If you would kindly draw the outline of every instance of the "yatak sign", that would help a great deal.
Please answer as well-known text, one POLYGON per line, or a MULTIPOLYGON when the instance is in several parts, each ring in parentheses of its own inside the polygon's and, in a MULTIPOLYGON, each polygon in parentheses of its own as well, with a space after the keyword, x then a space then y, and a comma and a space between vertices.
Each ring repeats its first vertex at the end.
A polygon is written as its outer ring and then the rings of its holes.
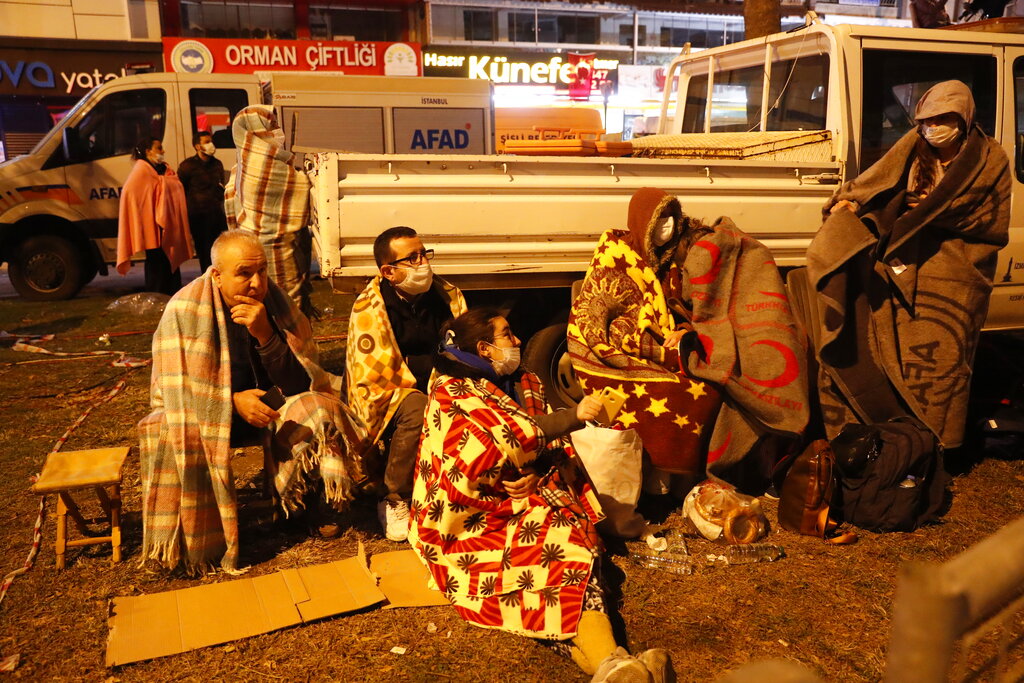
MULTIPOLYGON (((423 56, 424 75, 433 76, 462 76, 474 79, 487 80, 500 84, 568 85, 576 81, 576 64, 570 62, 568 57, 552 56, 546 60, 516 61, 506 56, 486 55, 455 55, 424 51, 423 56)), ((594 70, 592 78, 595 84, 608 79, 611 72, 618 68, 618 60, 594 58, 593 63, 594 70)))

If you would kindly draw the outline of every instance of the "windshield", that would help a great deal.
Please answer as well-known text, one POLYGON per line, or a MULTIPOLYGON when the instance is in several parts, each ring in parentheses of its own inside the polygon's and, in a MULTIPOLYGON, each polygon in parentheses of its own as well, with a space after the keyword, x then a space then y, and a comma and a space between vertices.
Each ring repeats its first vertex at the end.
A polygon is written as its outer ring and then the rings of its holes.
POLYGON ((93 96, 97 89, 94 87, 79 100, 70 110, 66 112, 63 118, 54 126, 50 130, 37 144, 33 149, 31 155, 39 152, 49 141, 53 137, 58 134, 58 132, 64 128, 67 122, 72 120, 85 105, 92 100, 93 96))

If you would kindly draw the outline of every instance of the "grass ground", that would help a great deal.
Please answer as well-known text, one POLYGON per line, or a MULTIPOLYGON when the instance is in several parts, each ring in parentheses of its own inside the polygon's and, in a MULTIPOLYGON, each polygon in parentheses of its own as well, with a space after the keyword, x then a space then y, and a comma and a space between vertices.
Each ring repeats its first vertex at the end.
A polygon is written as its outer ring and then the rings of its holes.
MULTIPOLYGON (((399 610, 373 610, 162 659, 107 670, 103 665, 109 600, 116 596, 152 593, 230 579, 222 574, 192 579, 148 575, 140 567, 139 469, 135 423, 148 412, 149 368, 132 371, 111 367, 109 357, 51 362, 45 357, 0 347, 0 499, 0 574, 22 565, 29 548, 39 499, 29 491, 29 476, 39 471, 49 449, 73 421, 127 374, 127 388, 112 401, 96 408, 68 441, 64 450, 134 445, 124 476, 124 562, 112 566, 107 547, 70 551, 68 568, 59 574, 54 568, 52 515, 46 517, 42 550, 34 568, 16 581, 0 608, 0 655, 21 654, 21 664, 10 678, 29 680, 274 680, 555 681, 586 680, 574 665, 528 639, 467 626, 447 607, 399 610), (404 656, 390 653, 394 646, 407 648, 404 656)), ((830 681, 875 681, 882 678, 898 567, 907 561, 942 562, 993 532, 1024 511, 1024 460, 981 457, 957 464, 953 505, 942 524, 907 533, 879 535, 863 532, 857 545, 838 547, 776 529, 769 540, 785 546, 787 557, 775 563, 702 569, 688 577, 642 568, 630 562, 622 544, 612 544, 606 571, 618 599, 620 634, 633 652, 657 645, 671 650, 681 681, 709 680, 751 659, 778 657, 796 660, 830 681)), ((249 576, 353 556, 361 540, 370 554, 399 548, 383 539, 375 520, 373 501, 360 501, 346 517, 344 535, 334 540, 311 539, 298 525, 271 524, 256 492, 260 459, 247 452, 234 463, 241 499, 241 565, 252 565, 249 576)), ((55 340, 39 344, 53 351, 118 350, 146 358, 156 318, 106 311, 113 295, 96 292, 69 302, 39 304, 11 298, 0 300, 0 331, 56 333, 55 340), (101 334, 111 334, 111 347, 96 345, 101 334)), ((318 326, 325 367, 341 369, 349 298, 331 295, 325 282, 318 282, 315 300, 320 307, 334 309, 318 326)), ((709 543, 693 540, 689 547, 697 556, 716 550, 709 543)), ((774 523, 774 504, 765 504, 774 523)))

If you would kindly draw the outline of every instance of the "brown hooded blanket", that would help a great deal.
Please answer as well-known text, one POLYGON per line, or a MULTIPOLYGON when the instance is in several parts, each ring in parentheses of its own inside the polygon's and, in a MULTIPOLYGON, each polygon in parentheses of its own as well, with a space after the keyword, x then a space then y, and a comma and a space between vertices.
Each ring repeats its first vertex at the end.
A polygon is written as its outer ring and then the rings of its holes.
POLYGON ((655 188, 641 188, 630 201, 627 230, 608 230, 601 238, 570 315, 567 340, 570 359, 584 389, 589 393, 610 385, 626 392, 628 396, 615 422, 620 428, 635 428, 654 465, 668 472, 703 474, 706 446, 721 399, 714 386, 688 377, 680 368, 678 350, 661 346, 664 339, 678 327, 667 302, 682 295, 679 269, 673 258, 688 224, 677 199, 655 188), (667 209, 676 220, 676 235, 662 247, 655 247, 651 237, 663 211, 667 209))
POLYGON ((918 120, 946 112, 958 113, 966 125, 966 140, 931 191, 908 203, 908 180, 913 183, 920 134, 917 129, 907 133, 878 162, 839 190, 825 207, 825 222, 808 250, 808 271, 822 319, 817 351, 822 367, 820 382, 822 408, 829 437, 835 436, 848 421, 877 422, 910 412, 926 424, 947 448, 958 446, 963 439, 971 365, 978 335, 986 316, 998 250, 1007 243, 1011 185, 1007 158, 1000 146, 973 123, 973 102, 964 84, 952 80, 933 87, 922 98, 915 113, 918 120), (841 200, 855 201, 857 212, 841 210, 830 216, 829 209, 841 200))

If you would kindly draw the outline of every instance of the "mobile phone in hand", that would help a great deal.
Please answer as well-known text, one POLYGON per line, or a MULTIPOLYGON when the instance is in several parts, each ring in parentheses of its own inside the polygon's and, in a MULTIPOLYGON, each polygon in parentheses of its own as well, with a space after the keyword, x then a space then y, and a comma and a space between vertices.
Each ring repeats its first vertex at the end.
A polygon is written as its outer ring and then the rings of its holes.
POLYGON ((606 387, 599 393, 598 397, 602 403, 602 410, 597 419, 600 424, 609 425, 614 421, 627 398, 626 394, 613 387, 606 387))
POLYGON ((284 405, 286 398, 277 386, 273 386, 264 393, 260 398, 263 403, 274 410, 279 410, 284 405))

